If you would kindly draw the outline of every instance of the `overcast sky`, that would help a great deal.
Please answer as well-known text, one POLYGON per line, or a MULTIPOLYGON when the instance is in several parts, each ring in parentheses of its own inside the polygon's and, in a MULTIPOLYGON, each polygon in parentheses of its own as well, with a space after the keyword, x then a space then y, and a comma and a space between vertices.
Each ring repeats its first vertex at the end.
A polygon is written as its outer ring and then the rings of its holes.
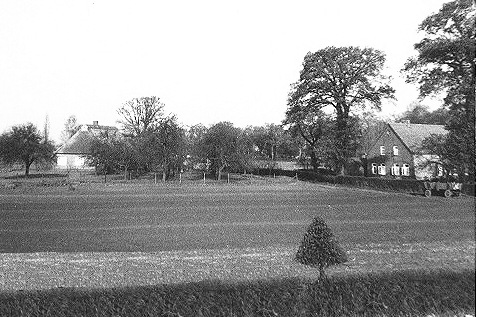
MULTIPOLYGON (((405 83, 399 72, 407 58, 414 54, 413 45, 423 36, 417 33, 418 24, 426 17, 439 10, 444 0, 403 0, 399 1, 367 0, 321 1, 317 0, 271 1, 93 1, 0 1, 0 133, 14 125, 31 122, 42 128, 48 114, 53 139, 58 140, 65 121, 71 115, 76 115, 80 124, 98 120, 100 124, 115 125, 118 118, 116 110, 126 101, 136 97, 156 95, 165 103, 166 113, 174 113, 185 126, 200 123, 207 125, 227 120, 241 127, 283 121, 290 84, 297 80, 305 54, 330 46, 349 46, 372 47, 383 51, 387 57, 385 73, 393 76, 392 86, 397 90, 397 101, 385 104, 382 111, 385 115, 404 111, 417 97, 417 87, 405 83)), ((429 101, 429 105, 435 106, 436 102, 429 101)))

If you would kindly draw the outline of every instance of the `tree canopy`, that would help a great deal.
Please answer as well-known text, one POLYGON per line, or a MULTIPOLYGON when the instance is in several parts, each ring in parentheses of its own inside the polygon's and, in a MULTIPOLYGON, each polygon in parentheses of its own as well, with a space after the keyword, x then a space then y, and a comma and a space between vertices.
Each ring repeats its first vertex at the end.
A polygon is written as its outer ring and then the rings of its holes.
POLYGON ((25 170, 25 175, 29 176, 30 167, 34 162, 49 161, 53 158, 54 145, 50 142, 45 140, 44 139, 36 127, 31 123, 12 127, 11 130, 0 135, 0 157, 5 164, 21 163, 24 164, 25 170))
POLYGON ((318 268, 320 273, 320 278, 326 277, 324 269, 330 266, 340 264, 347 261, 347 255, 345 251, 341 249, 338 243, 334 238, 331 229, 326 224, 324 220, 320 217, 315 217, 306 232, 295 256, 295 260, 302 264, 318 268))
POLYGON ((297 114, 302 112, 312 116, 314 112, 330 106, 334 111, 336 123, 336 134, 337 164, 340 172, 344 173, 347 160, 352 154, 349 137, 349 126, 350 111, 361 106, 370 105, 379 109, 383 98, 394 98, 394 89, 387 84, 389 78, 381 74, 385 59, 385 55, 380 51, 371 48, 347 47, 328 47, 313 53, 309 53, 305 56, 299 80, 292 87, 288 101, 287 119, 290 123, 295 118, 304 117, 297 114))
POLYGON ((154 132, 160 125, 164 118, 163 107, 164 109, 164 104, 160 102, 160 97, 153 96, 147 97, 135 98, 124 103, 122 107, 118 109, 118 113, 121 117, 120 123, 122 124, 124 131, 128 134, 135 136, 139 136, 147 132, 154 132))
POLYGON ((432 111, 427 107, 419 103, 413 103, 409 109, 400 115, 397 119, 401 121, 405 120, 409 120, 412 124, 430 124, 445 125, 449 117, 449 111, 445 107, 441 107, 433 111, 432 111))
POLYGON ((240 168, 240 158, 238 154, 238 143, 241 132, 239 128, 234 127, 232 123, 228 122, 219 122, 208 129, 201 141, 199 146, 200 152, 200 156, 210 162, 210 167, 214 172, 218 179, 220 179, 222 171, 226 168, 233 170, 240 168))
POLYGON ((476 38, 476 30, 475 3, 471 0, 458 0, 445 3, 438 13, 429 16, 420 24, 419 29, 425 33, 424 38, 414 46, 419 55, 409 58, 403 69, 407 76, 407 82, 419 84, 421 98, 436 94, 445 93, 444 104, 449 110, 449 117, 446 123, 446 129, 450 131, 447 136, 438 140, 445 143, 441 146, 432 146, 435 152, 455 168, 461 176, 466 172, 475 177, 475 86, 476 66, 475 62, 476 38))

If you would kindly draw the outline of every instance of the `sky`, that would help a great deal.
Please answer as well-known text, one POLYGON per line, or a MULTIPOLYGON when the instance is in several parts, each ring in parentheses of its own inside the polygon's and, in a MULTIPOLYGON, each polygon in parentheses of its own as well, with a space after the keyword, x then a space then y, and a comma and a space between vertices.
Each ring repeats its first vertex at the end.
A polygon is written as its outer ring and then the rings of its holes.
MULTIPOLYGON (((50 137, 57 141, 68 117, 74 114, 80 124, 96 122, 105 125, 118 125, 117 109, 126 101, 145 96, 158 96, 165 105, 165 114, 175 114, 184 127, 200 123, 207 126, 222 121, 229 121, 240 127, 270 123, 279 124, 284 118, 290 85, 298 80, 304 56, 328 46, 349 46, 370 47, 383 51, 387 59, 383 73, 392 76, 391 86, 395 87, 397 100, 384 102, 381 116, 388 117, 405 111, 418 97, 417 86, 406 83, 400 72, 407 58, 416 54, 412 46, 422 38, 417 27, 423 19, 440 9, 445 0, 353 0, 331 1, 314 0, 270 1, 243 0, 239 1, 119 1, 70 1, 0 0, 0 134, 15 125, 31 122, 42 130, 47 116, 50 127, 50 137)), ((422 102, 432 108, 439 106, 439 100, 428 99, 422 102)))

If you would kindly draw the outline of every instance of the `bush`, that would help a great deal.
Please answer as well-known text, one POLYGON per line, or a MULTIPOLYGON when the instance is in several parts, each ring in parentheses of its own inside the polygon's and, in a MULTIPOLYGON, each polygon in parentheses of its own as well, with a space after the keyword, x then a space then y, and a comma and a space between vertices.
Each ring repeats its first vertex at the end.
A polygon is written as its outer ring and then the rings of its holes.
POLYGON ((320 273, 320 279, 325 277, 324 269, 330 266, 346 262, 347 260, 346 252, 343 251, 337 242, 333 239, 333 235, 330 228, 326 224, 323 219, 319 217, 315 217, 311 225, 309 226, 301 244, 295 256, 295 260, 302 264, 318 268, 320 273))

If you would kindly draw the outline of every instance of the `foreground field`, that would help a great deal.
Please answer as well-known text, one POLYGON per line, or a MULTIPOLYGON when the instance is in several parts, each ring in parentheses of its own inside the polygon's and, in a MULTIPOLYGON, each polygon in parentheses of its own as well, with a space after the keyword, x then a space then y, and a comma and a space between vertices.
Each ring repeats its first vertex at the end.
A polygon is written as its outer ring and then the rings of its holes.
POLYGON ((0 191, 0 315, 11 316, 310 316, 462 316, 475 313, 475 198, 465 196, 453 199, 433 198, 294 182, 260 184, 156 186, 122 184, 108 185, 97 184, 78 186, 74 192, 64 187, 24 187, 0 191), (317 272, 294 262, 293 256, 307 225, 315 215, 323 216, 349 255, 349 263, 328 269, 329 281, 316 282, 317 272))
POLYGON ((298 182, 290 183, 251 185, 181 186, 107 185, 81 186, 74 191, 63 188, 37 188, 4 190, 0 196, 0 252, 0 272, 0 290, 34 289, 58 287, 106 287, 199 281, 207 279, 238 280, 290 277, 315 278, 317 272, 292 262, 293 255, 307 226, 314 215, 321 215, 327 222, 349 255, 349 263, 329 270, 332 275, 355 273, 412 269, 445 269, 456 271, 475 267, 475 201, 472 196, 447 199, 439 197, 427 198, 409 195, 319 185, 298 182))

